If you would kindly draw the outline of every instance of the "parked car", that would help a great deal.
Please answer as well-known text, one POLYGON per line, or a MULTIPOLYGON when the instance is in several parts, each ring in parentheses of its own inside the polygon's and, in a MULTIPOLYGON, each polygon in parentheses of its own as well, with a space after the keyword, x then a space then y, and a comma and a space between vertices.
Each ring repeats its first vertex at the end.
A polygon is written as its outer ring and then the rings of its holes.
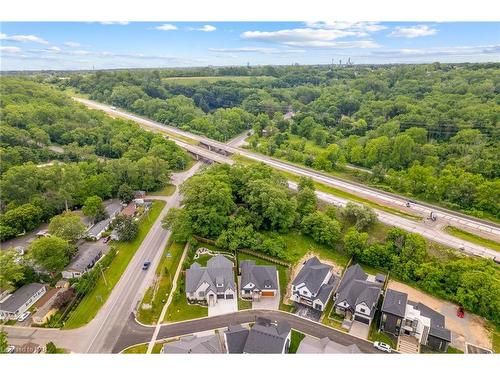
POLYGON ((10 354, 15 353, 15 348, 16 350, 15 346, 11 345, 7 347, 5 351, 5 353, 6 353, 10 354))
POLYGON ((373 346, 379 350, 389 353, 391 353, 392 349, 391 349, 390 345, 387 344, 382 342, 375 341, 373 344, 373 346))
POLYGON ((104 244, 108 243, 110 241, 111 237, 112 236, 107 236, 109 237, 106 237, 103 241, 104 244))
POLYGON ((21 315, 19 316, 17 320, 20 322, 22 322, 26 320, 31 314, 31 312, 27 311, 25 312, 21 315))
POLYGON ((142 269, 145 270, 146 270, 150 267, 151 263, 150 261, 145 261, 147 262, 144 262, 142 269))
POLYGON ((462 318, 464 318, 465 312, 464 313, 464 309, 463 307, 459 307, 457 311, 457 317, 462 318))

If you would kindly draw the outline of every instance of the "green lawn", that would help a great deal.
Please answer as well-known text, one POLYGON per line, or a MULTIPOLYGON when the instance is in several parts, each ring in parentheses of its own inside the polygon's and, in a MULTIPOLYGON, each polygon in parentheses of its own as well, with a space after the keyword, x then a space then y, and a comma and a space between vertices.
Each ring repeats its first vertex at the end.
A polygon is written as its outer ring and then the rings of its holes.
POLYGON ((176 188, 176 186, 172 184, 167 184, 163 189, 156 191, 152 192, 148 192, 148 195, 157 196, 170 196, 175 192, 176 188))
POLYGON ((188 320, 197 318, 208 317, 208 308, 206 307, 194 304, 195 305, 188 304, 185 293, 184 282, 185 284, 185 275, 180 275, 177 285, 177 288, 175 292, 170 305, 167 310, 165 317, 164 322, 174 322, 188 320))
POLYGON ((237 299, 238 305, 238 310, 248 310, 252 308, 252 301, 248 300, 244 300, 238 297, 238 301, 237 299))
POLYGON ((375 318, 372 322, 369 333, 368 340, 372 341, 376 341, 383 342, 391 346, 391 348, 396 349, 397 345, 397 341, 391 336, 383 332, 378 332, 380 318, 381 312, 380 314, 381 303, 379 302, 378 310, 375 314, 375 318))
POLYGON ((142 303, 150 304, 152 308, 145 309, 141 306, 138 311, 137 318, 139 321, 145 324, 155 324, 160 316, 162 310, 172 286, 171 283, 178 267, 185 245, 184 243, 169 242, 165 248, 162 259, 156 270, 157 279, 155 284, 148 289, 143 299, 142 303), (166 257, 168 253, 170 256, 166 257))
POLYGON ((476 244, 493 249, 494 250, 500 252, 500 243, 477 235, 460 229, 452 226, 446 226, 445 231, 454 236, 476 244))
POLYGON ((117 254, 108 268, 104 270, 105 280, 101 277, 98 281, 94 289, 82 299, 75 310, 71 312, 70 316, 64 325, 64 329, 71 329, 80 327, 91 321, 105 302, 142 242, 158 217, 165 204, 163 201, 154 201, 149 213, 141 221, 139 225, 139 232, 136 238, 130 242, 116 242, 112 244, 117 247, 117 254))
POLYGON ((311 238, 303 235, 296 231, 293 231, 286 234, 281 235, 285 242, 291 262, 295 263, 303 257, 308 251, 312 251, 318 254, 321 258, 330 260, 343 267, 349 262, 349 256, 330 247, 318 243, 311 238))
MULTIPOLYGON (((127 349, 122 352, 124 354, 145 354, 147 353, 147 349, 149 344, 138 344, 140 345, 133 346, 127 349)), ((152 352, 152 354, 159 354, 163 345, 163 343, 159 342, 161 343, 155 343, 152 352)))
POLYGON ((293 354, 296 353, 300 343, 302 341, 305 336, 303 333, 293 330, 291 332, 291 340, 289 349, 289 353, 293 354))

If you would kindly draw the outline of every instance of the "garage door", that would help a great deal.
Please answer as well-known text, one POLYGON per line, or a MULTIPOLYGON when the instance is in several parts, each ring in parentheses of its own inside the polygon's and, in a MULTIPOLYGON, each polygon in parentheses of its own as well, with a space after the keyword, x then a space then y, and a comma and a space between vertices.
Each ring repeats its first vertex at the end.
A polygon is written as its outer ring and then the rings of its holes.
POLYGON ((232 294, 227 294, 226 297, 226 299, 233 299, 234 297, 234 295, 232 294))
POLYGON ((274 291, 262 291, 262 296, 270 297, 274 296, 274 291))
POLYGON ((223 294, 217 294, 217 298, 220 299, 224 299, 225 295, 223 294))
POLYGON ((367 324, 369 324, 369 319, 361 316, 356 315, 354 319, 357 321, 367 324))

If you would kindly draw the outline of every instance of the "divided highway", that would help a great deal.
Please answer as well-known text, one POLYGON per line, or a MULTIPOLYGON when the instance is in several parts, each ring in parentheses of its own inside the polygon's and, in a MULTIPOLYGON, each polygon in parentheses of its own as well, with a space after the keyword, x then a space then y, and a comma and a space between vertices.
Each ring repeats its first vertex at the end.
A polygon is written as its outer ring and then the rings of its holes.
MULTIPOLYGON (((318 182, 335 187, 355 195, 380 202, 385 202, 389 205, 394 206, 406 207, 407 199, 398 195, 385 192, 353 182, 341 179, 316 171, 301 167, 266 156, 220 142, 198 135, 183 131, 101 103, 80 98, 73 99, 91 108, 101 110, 113 116, 135 121, 145 128, 154 131, 160 131, 171 135, 194 140, 211 149, 228 154, 238 154, 250 159, 266 163, 277 169, 292 173, 297 175, 309 177, 318 182)), ((472 255, 494 258, 499 254, 494 250, 459 239, 446 233, 440 228, 434 227, 428 223, 415 221, 381 210, 375 210, 380 220, 386 224, 400 227, 411 232, 418 233, 431 240, 463 251, 472 255)), ((411 203, 411 210, 424 217, 428 217, 432 211, 437 215, 440 222, 467 228, 474 232, 482 232, 494 237, 500 239, 500 226, 486 221, 423 203, 411 203)), ((171 139, 180 146, 195 154, 220 163, 233 163, 230 158, 205 148, 173 138, 171 139)), ((338 205, 345 205, 347 200, 322 192, 317 192, 318 197, 327 202, 338 205)), ((241 142, 241 137, 237 137, 231 144, 237 144, 241 142)))

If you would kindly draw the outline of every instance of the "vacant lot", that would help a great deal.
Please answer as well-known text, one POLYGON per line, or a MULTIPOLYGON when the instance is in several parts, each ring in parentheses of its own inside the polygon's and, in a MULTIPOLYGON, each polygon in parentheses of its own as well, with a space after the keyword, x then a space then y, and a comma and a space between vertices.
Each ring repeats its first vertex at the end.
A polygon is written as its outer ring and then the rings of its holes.
POLYGON ((491 335, 487 328, 487 324, 485 320, 475 315, 468 313, 465 314, 464 318, 458 318, 456 314, 458 306, 450 302, 436 298, 407 285, 391 280, 389 283, 388 288, 407 293, 409 300, 416 302, 421 302, 431 308, 444 315, 445 319, 446 327, 452 331, 452 341, 451 346, 464 351, 466 343, 470 343, 484 348, 491 349, 492 345, 491 335))

